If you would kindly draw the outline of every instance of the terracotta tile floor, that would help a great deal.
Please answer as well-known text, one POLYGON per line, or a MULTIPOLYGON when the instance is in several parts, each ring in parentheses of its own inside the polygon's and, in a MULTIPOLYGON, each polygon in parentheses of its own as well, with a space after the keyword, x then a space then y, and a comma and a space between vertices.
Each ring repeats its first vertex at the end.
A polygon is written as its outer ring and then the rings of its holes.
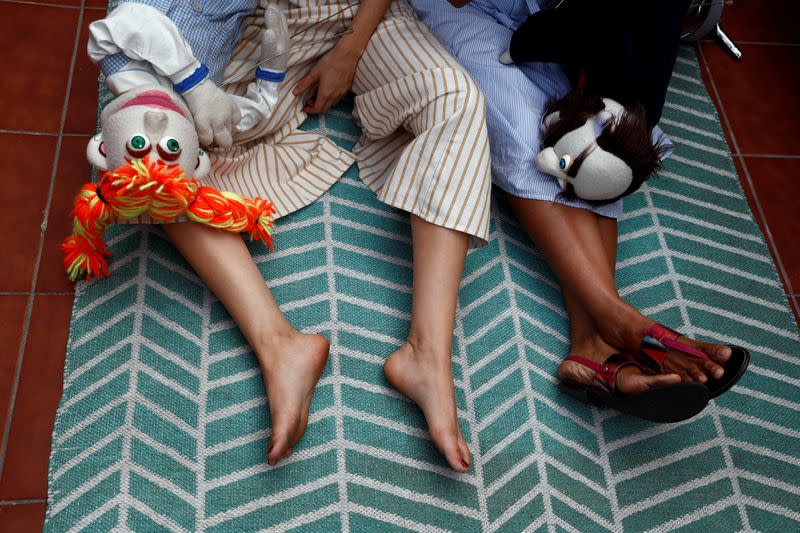
MULTIPOLYGON (((88 175, 89 167, 84 158, 84 144, 94 131, 97 71, 85 55, 86 25, 103 15, 104 0, 0 1, 0 45, 4 51, 5 90, 0 100, 0 198, 5 208, 0 214, 0 227, 14 229, 3 234, 11 255, 3 257, 8 267, 0 285, 0 424, 0 530, 7 532, 40 530, 44 517, 50 433, 61 388, 64 353, 72 301, 71 287, 62 274, 57 245, 69 227, 66 218, 72 195, 88 175), (14 159, 24 159, 28 165, 24 172, 8 163, 14 159)), ((703 42, 699 47, 705 79, 723 118, 729 143, 753 210, 765 234, 795 313, 800 312, 800 246, 796 245, 800 227, 800 100, 796 99, 800 91, 800 30, 797 0, 734 0, 725 7, 724 26, 745 54, 739 63, 713 42, 703 42)))

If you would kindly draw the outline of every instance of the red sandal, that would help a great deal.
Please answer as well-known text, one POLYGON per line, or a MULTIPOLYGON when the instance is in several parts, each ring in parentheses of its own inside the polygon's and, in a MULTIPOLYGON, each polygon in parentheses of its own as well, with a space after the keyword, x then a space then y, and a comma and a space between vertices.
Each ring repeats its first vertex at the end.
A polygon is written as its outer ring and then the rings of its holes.
MULTIPOLYGON (((634 358, 653 373, 664 373, 663 364, 667 353, 670 349, 682 352, 690 356, 706 360, 711 360, 704 352, 693 346, 681 342, 676 339, 682 334, 660 324, 655 324, 644 331, 645 337, 640 354, 634 358)), ((709 378, 705 385, 709 391, 709 398, 714 398, 727 391, 742 378, 750 362, 750 354, 746 349, 736 346, 728 346, 732 352, 728 361, 723 366, 725 372, 719 379, 709 378)))
POLYGON ((634 395, 625 395, 616 390, 618 370, 631 365, 636 367, 646 374, 652 373, 636 360, 624 355, 614 354, 603 363, 598 363, 576 355, 570 355, 565 359, 581 364, 595 372, 595 385, 587 385, 573 382, 561 381, 560 388, 565 392, 585 403, 613 408, 623 413, 654 422, 676 422, 688 419, 700 413, 708 403, 708 390, 705 386, 694 382, 672 385, 650 390, 634 395))

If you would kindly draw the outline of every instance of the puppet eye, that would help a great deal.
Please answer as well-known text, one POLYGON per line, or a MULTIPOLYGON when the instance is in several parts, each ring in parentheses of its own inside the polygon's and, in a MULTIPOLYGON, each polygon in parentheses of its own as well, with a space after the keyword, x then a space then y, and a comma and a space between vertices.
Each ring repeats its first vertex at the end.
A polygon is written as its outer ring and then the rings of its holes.
POLYGON ((157 146, 158 154, 166 161, 174 161, 178 159, 182 151, 179 142, 175 139, 170 137, 166 137, 161 140, 157 146))
POLYGON ((137 158, 141 158, 150 152, 151 146, 149 139, 145 136, 140 134, 136 134, 131 137, 126 146, 128 153, 137 158))
POLYGON ((559 161, 559 166, 561 170, 566 171, 569 167, 572 161, 571 157, 568 155, 564 155, 559 161))

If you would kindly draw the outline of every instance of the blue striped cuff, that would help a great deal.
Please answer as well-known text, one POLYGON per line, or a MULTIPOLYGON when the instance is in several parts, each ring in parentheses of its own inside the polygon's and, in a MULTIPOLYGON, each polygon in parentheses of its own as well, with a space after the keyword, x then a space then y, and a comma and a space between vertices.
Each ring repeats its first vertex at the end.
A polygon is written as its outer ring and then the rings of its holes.
POLYGON ((257 68, 255 74, 257 79, 266 81, 271 82, 282 82, 285 77, 285 72, 278 72, 257 68))
POLYGON ((195 87, 208 77, 209 71, 205 65, 201 64, 201 66, 196 69, 195 72, 185 79, 174 85, 175 90, 180 94, 184 93, 195 87))

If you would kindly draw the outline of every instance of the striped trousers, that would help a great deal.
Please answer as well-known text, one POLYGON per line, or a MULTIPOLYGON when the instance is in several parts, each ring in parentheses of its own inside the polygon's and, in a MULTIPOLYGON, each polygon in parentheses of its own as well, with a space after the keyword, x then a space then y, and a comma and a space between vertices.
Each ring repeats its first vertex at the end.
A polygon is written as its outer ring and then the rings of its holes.
MULTIPOLYGON (((374 34, 357 67, 352 90, 356 93, 354 115, 363 133, 352 154, 320 135, 296 129, 306 117, 302 110, 304 98, 292 96, 291 89, 336 42, 315 42, 348 29, 359 2, 292 0, 285 7, 293 47, 309 44, 290 54, 286 78, 274 113, 235 139, 235 147, 224 153, 212 152, 212 172, 203 182, 218 188, 236 191, 245 196, 261 196, 274 202, 279 217, 310 204, 322 194, 356 161, 364 183, 386 204, 414 214, 431 223, 469 234, 473 246, 485 244, 489 227, 490 163, 483 96, 471 78, 416 16, 405 0, 395 0, 374 34)), ((269 0, 261 0, 260 9, 246 21, 242 39, 225 73, 226 79, 235 78, 258 59, 264 7, 269 0)), ((247 80, 225 87, 230 93, 244 94, 247 80)))

